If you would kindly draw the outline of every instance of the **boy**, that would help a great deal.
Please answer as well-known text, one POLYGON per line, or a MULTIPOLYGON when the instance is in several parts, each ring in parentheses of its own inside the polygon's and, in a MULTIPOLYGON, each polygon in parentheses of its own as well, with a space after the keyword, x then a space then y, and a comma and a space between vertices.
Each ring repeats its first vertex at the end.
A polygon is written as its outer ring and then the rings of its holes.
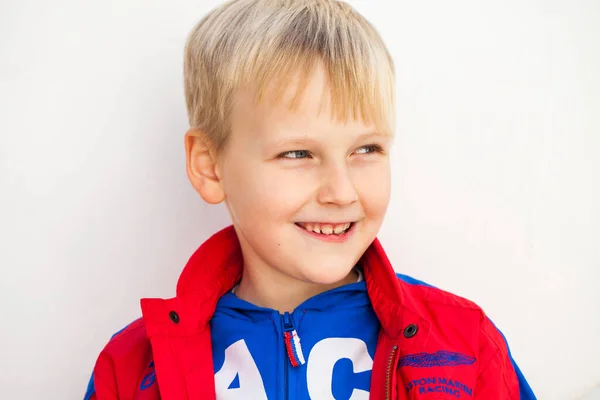
POLYGON ((468 301, 405 276, 396 275, 376 237, 388 205, 390 193, 389 153, 394 130, 394 65, 377 31, 347 4, 332 0, 234 0, 215 9, 194 28, 186 44, 184 73, 187 104, 191 127, 185 138, 188 180, 207 203, 225 203, 234 223, 205 242, 190 259, 179 280, 175 299, 142 299, 142 317, 114 336, 97 359, 86 399, 318 399, 534 399, 534 395, 511 358, 503 336, 477 306, 468 301))

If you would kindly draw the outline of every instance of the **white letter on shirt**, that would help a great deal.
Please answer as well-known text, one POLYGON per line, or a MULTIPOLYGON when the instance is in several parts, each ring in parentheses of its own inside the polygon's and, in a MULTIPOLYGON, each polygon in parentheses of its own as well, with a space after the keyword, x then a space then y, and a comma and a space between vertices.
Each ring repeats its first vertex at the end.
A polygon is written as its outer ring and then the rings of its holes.
MULTIPOLYGON (((348 359, 352 362, 354 373, 359 373, 371 370, 373 365, 373 361, 368 352, 366 344, 362 340, 354 338, 328 338, 320 341, 312 348, 307 365, 307 382, 309 395, 311 399, 328 400, 335 400, 332 392, 333 370, 336 363, 342 359, 348 359)), ((364 390, 354 389, 349 400, 369 400, 369 392, 364 390)))
POLYGON ((215 375, 215 380, 216 398, 219 400, 245 400, 250 399, 267 400, 267 398, 262 378, 253 358, 244 340, 239 340, 228 347, 225 351, 225 358, 223 366, 215 375), (237 374, 239 377, 239 388, 234 388, 228 389, 235 378, 237 374))

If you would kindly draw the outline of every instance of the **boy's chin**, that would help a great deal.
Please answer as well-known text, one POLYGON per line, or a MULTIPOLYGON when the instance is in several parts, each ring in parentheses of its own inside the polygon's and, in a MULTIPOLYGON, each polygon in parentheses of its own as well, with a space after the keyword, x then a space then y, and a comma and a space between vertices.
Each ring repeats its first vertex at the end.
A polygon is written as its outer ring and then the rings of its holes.
POLYGON ((334 268, 323 266, 320 268, 313 268, 301 269, 301 274, 304 281, 312 284, 328 286, 343 283, 353 271, 353 265, 342 268, 334 268))

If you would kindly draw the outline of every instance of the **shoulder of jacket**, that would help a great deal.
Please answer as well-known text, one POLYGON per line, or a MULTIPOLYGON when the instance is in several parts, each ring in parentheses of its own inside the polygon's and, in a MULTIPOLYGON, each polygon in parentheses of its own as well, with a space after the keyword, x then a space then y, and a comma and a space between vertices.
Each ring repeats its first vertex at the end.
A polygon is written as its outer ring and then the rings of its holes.
POLYGON ((485 372, 497 380, 501 380, 513 398, 518 398, 518 383, 511 354, 505 337, 483 310, 482 308, 472 301, 405 275, 397 274, 403 295, 403 302, 414 312, 430 321, 435 321, 435 326, 447 329, 452 335, 446 334, 441 336, 446 340, 466 344, 470 349, 470 354, 478 359, 479 376, 485 372))
POLYGON ((112 336, 101 352, 96 362, 90 383, 88 387, 87 398, 123 398, 132 399, 136 397, 140 387, 140 380, 143 384, 148 383, 147 378, 154 379, 154 375, 147 375, 153 371, 152 350, 142 318, 133 322, 112 336), (96 397, 91 397, 94 393, 96 397))
POLYGON ((412 310, 420 315, 425 315, 430 319, 434 319, 446 326, 454 323, 464 335, 469 335, 474 338, 477 334, 480 352, 489 353, 489 358, 496 354, 504 358, 509 353, 505 337, 486 314, 482 308, 472 301, 406 275, 397 274, 404 296, 404 301, 412 310))
POLYGON ((472 332, 472 329, 482 329, 484 321, 486 317, 481 307, 472 301, 452 293, 406 275, 401 274, 397 274, 398 279, 403 295, 403 301, 405 306, 419 315, 428 316, 428 319, 444 320, 448 324, 460 324, 462 330, 467 330, 472 332))
POLYGON ((442 305, 459 309, 463 309, 467 311, 483 312, 480 306, 470 300, 434 286, 414 278, 410 276, 398 273, 396 274, 402 288, 405 297, 416 298, 421 302, 425 303, 442 305))
POLYGON ((139 318, 128 325, 113 335, 102 351, 105 356, 109 356, 114 362, 124 361, 129 362, 132 358, 143 359, 151 352, 151 348, 149 339, 147 335, 143 320, 139 318))

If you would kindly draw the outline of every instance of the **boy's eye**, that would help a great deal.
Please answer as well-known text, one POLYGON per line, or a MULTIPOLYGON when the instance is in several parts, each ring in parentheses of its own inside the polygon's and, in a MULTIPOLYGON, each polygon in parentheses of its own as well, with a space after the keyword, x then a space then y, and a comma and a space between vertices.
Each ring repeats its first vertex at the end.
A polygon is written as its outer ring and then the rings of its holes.
POLYGON ((281 158, 296 159, 308 158, 310 157, 310 153, 306 150, 294 150, 292 151, 284 152, 277 157, 281 158))
POLYGON ((382 152, 382 150, 381 146, 373 144, 374 145, 369 145, 361 147, 355 152, 358 154, 366 154, 378 152, 382 152))
MULTIPOLYGON (((307 150, 294 150, 288 151, 280 154, 277 158, 292 159, 299 159, 312 158, 311 153, 307 150)), ((381 146, 374 144, 370 145, 366 145, 361 147, 354 152, 357 154, 368 154, 372 153, 383 152, 383 150, 381 146)))

